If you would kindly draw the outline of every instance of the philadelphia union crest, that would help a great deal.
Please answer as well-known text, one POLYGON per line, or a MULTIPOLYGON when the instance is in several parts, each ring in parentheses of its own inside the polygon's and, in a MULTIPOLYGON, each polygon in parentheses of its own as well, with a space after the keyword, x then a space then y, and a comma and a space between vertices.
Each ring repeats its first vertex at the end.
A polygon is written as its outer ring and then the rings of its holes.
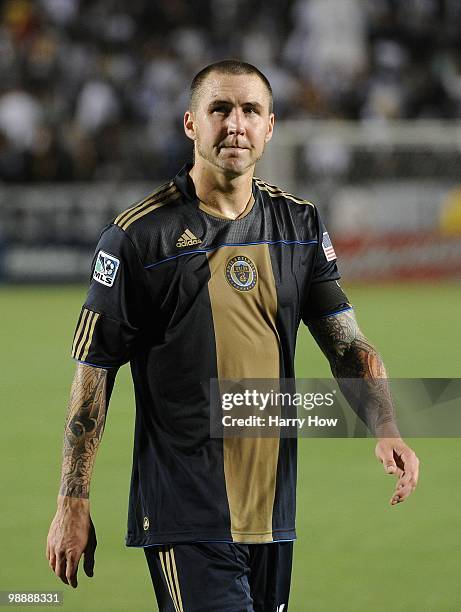
POLYGON ((240 291, 249 291, 256 285, 257 279, 257 270, 255 264, 247 256, 240 255, 230 259, 227 263, 225 272, 226 278, 231 286, 240 291))

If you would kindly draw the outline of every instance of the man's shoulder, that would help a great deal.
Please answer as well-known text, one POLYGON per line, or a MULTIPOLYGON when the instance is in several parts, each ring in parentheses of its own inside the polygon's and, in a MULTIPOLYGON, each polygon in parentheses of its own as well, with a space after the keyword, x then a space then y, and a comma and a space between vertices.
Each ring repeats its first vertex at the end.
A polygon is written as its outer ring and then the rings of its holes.
POLYGON ((154 191, 139 201, 131 205, 116 216, 112 223, 124 231, 132 233, 136 228, 153 219, 158 215, 157 211, 161 211, 181 198, 181 193, 173 179, 157 187, 154 191))
POLYGON ((315 210, 315 205, 309 200, 294 195, 275 185, 269 183, 260 178, 254 177, 253 180, 257 188, 264 196, 273 200, 284 200, 288 205, 308 207, 315 210))
POLYGON ((166 259, 175 254, 177 248, 199 245, 201 241, 197 236, 197 208, 190 205, 190 201, 179 187, 175 179, 161 184, 155 191, 117 215, 105 229, 116 240, 125 240, 131 243, 143 265, 150 266, 156 261, 166 259))

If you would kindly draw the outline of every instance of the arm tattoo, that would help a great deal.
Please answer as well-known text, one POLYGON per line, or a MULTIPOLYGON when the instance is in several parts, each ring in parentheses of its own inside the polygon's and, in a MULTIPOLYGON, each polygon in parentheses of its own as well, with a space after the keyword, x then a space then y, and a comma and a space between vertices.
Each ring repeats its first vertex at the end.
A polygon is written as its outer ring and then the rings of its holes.
POLYGON ((60 495, 81 498, 88 498, 91 476, 96 455, 104 427, 107 405, 107 394, 108 370, 97 368, 83 364, 78 364, 71 390, 64 434, 63 457, 61 478, 60 495))
POLYGON ((395 421, 394 408, 387 380, 387 374, 381 357, 359 329, 353 310, 349 310, 338 315, 315 320, 308 324, 312 334, 329 361, 331 369, 344 395, 353 409, 375 435, 385 435, 389 437, 400 437, 395 421))

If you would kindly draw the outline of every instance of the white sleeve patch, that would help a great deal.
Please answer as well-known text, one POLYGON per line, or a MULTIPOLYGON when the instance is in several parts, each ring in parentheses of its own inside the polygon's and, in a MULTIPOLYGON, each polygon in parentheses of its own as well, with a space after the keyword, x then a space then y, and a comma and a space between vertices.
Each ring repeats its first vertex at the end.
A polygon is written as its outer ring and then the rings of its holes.
POLYGON ((95 267, 93 273, 93 279, 102 284, 112 288, 120 263, 119 259, 112 255, 100 250, 97 256, 95 267))

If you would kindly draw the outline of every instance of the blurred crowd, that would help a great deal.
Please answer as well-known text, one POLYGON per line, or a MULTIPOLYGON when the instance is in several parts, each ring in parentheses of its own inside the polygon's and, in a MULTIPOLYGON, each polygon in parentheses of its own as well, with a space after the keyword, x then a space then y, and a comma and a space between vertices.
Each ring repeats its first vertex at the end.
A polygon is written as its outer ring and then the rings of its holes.
POLYGON ((239 58, 257 65, 272 82, 277 118, 322 118, 384 121, 401 118, 461 118, 461 1, 455 0, 196 0, 5 0, 0 3, 0 180, 7 182, 164 178, 176 170, 181 160, 190 156, 191 147, 182 132, 182 116, 186 107, 188 87, 194 74, 209 62, 225 58, 239 58))

